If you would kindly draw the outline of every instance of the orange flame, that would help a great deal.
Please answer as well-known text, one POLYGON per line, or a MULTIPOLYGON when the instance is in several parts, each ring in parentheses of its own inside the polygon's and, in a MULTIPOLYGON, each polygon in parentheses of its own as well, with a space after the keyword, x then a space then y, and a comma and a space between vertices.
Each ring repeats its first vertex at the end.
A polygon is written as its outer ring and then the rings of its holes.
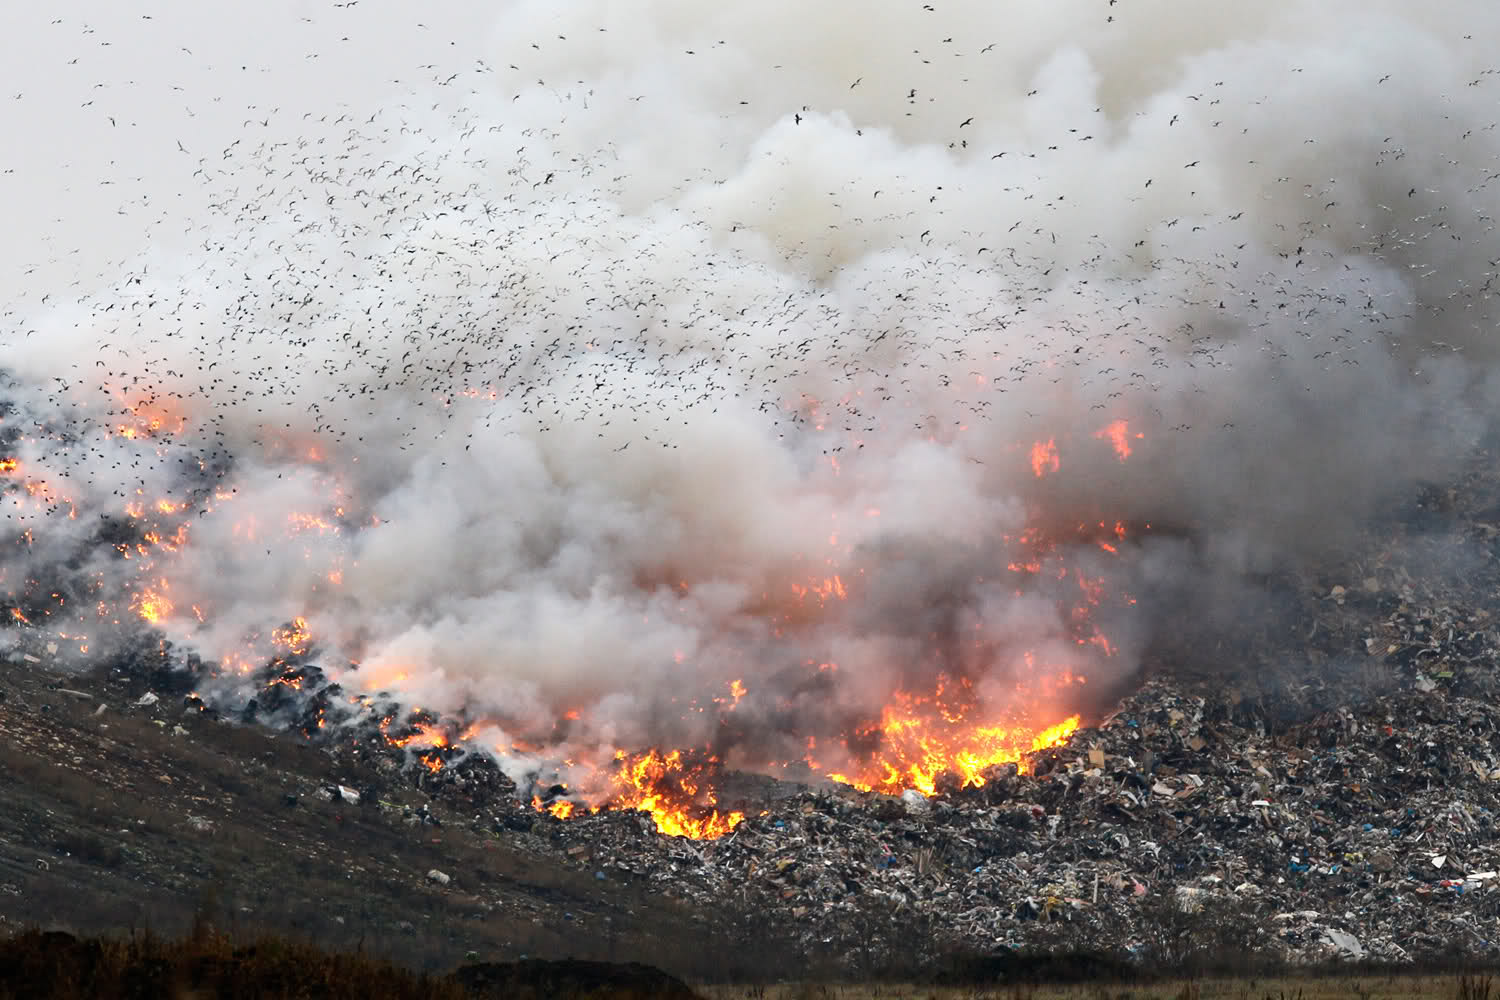
POLYGON ((132 423, 120 423, 113 426, 108 433, 131 440, 154 437, 164 432, 173 435, 180 434, 185 430, 187 422, 186 416, 173 410, 164 399, 153 397, 127 405, 133 419, 132 423))
POLYGON ((306 654, 311 644, 311 635, 306 618, 296 616, 290 626, 273 629, 271 636, 273 644, 295 655, 300 656, 306 654))
POLYGON ((564 799, 558 799, 546 804, 540 797, 534 795, 531 801, 532 808, 540 812, 546 811, 558 819, 567 819, 573 815, 577 807, 575 801, 564 799))
POLYGON ((1020 722, 1010 725, 976 724, 967 720, 974 707, 966 684, 959 684, 956 699, 944 700, 944 681, 940 679, 936 693, 929 698, 900 691, 883 710, 881 722, 868 728, 863 735, 879 734, 881 749, 850 772, 829 774, 830 779, 863 790, 896 794, 912 788, 927 796, 937 795, 937 780, 943 773, 953 773, 964 788, 984 785, 983 771, 996 765, 1014 763, 1025 771, 1027 754, 1065 743, 1082 722, 1077 714, 1045 727, 1020 722))
POLYGON ((534 795, 531 804, 538 811, 545 811, 562 820, 579 814, 582 808, 593 814, 604 809, 648 812, 660 833, 698 840, 714 840, 731 833, 745 817, 741 811, 720 812, 712 785, 720 762, 711 756, 701 763, 689 763, 680 749, 664 753, 655 749, 634 755, 618 750, 615 756, 616 771, 609 777, 609 787, 602 804, 581 807, 576 801, 561 799, 546 803, 534 795))
POLYGON ((684 763, 681 751, 675 750, 665 755, 652 750, 642 754, 628 755, 621 751, 616 754, 618 768, 612 779, 616 792, 610 806, 649 812, 660 833, 694 839, 716 839, 729 833, 744 819, 743 812, 720 813, 717 808, 717 797, 706 780, 712 777, 708 770, 718 762, 712 758, 704 765, 691 766, 684 763))
MULTIPOLYGON (((421 725, 415 725, 410 735, 398 738, 387 737, 388 742, 397 747, 405 747, 412 745, 418 748, 443 748, 451 743, 446 733, 421 725)), ((390 723, 389 719, 380 726, 383 732, 389 727, 390 723)))
POLYGON ((173 612, 173 604, 164 593, 170 588, 166 579, 160 579, 155 586, 148 586, 137 593, 132 601, 131 608, 140 618, 153 625, 158 624, 173 612))
POLYGON ((1132 435, 1129 430, 1128 422, 1122 419, 1114 421, 1093 434, 1095 438, 1109 440, 1118 458, 1122 462, 1129 458, 1132 453, 1131 439, 1144 439, 1144 433, 1138 432, 1132 435))
POLYGON ((1050 473, 1058 471, 1060 467, 1060 460, 1055 440, 1050 438, 1044 442, 1040 441, 1033 444, 1030 454, 1031 467, 1035 476, 1040 479, 1050 473))
POLYGON ((832 597, 845 601, 848 597, 848 591, 840 575, 835 575, 827 578, 815 578, 806 586, 795 583, 790 584, 790 589, 799 600, 811 595, 821 602, 825 602, 832 597))

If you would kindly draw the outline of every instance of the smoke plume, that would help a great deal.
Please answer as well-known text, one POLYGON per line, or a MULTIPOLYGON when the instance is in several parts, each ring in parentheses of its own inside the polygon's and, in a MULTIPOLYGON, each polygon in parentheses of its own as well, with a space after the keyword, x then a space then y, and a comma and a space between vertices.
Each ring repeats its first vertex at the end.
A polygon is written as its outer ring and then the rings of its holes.
MULTIPOLYGON (((209 212, 159 222, 156 240, 97 288, 8 317, 10 493, 7 581, 89 580, 88 614, 108 622, 153 619, 179 648, 228 664, 265 655, 272 631, 302 619, 319 662, 346 686, 472 721, 472 738, 519 767, 622 747, 705 745, 748 767, 809 757, 837 769, 846 739, 894 696, 963 677, 988 715, 1003 719, 1017 698, 1052 700, 1076 676, 1104 686, 1131 675, 1163 617, 1190 599, 1219 612, 1245 575, 1307 564, 1349 542, 1385 500, 1456 468, 1496 413, 1494 181, 1500 176, 1492 39, 1500 36, 1500 8, 1458 0, 1304 0, 1228 6, 1160 2, 707 4, 577 1, 504 3, 483 63, 436 67, 432 87, 293 128, 283 143, 244 137, 203 164, 209 212), (99 544, 128 525, 158 526, 156 543, 99 544)), ((99 653, 107 628, 62 630, 99 653)))

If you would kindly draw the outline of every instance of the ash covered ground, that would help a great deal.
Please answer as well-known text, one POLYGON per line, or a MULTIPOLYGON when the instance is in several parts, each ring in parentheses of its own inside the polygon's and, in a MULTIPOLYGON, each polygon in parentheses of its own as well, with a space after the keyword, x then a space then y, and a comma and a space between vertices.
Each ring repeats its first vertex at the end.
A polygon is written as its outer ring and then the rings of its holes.
POLYGON ((240 34, 195 23, 187 8, 22 23, 6 127, 24 152, 1 194, 36 225, 7 245, 0 467, 5 736, 28 803, 9 816, 11 919, 121 920, 128 886, 147 885, 166 920, 206 891, 216 912, 382 936, 406 951, 647 949, 662 927, 700 927, 661 962, 682 972, 714 947, 873 970, 965 950, 1093 947, 1156 962, 1227 947, 1294 959, 1488 954, 1494 567, 1495 191, 1500 165, 1490 53, 1500 13, 1469 3, 1300 3, 1236 12, 1079 3, 827 8, 812 20, 650 4, 505 5, 490 34, 434 31, 379 3, 272 13, 240 34), (77 117, 98 133, 88 148, 44 141, 77 117), (97 880, 97 908, 55 890, 97 880), (339 924, 320 896, 358 908, 339 924))

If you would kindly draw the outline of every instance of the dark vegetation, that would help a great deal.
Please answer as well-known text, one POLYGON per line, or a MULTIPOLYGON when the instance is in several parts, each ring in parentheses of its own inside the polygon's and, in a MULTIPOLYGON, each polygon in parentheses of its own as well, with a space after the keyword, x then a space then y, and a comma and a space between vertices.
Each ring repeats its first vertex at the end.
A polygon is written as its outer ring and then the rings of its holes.
POLYGON ((1143 965, 1100 953, 1021 954, 953 956, 941 972, 903 985, 819 985, 815 980, 770 987, 749 983, 695 989, 668 973, 639 963, 528 959, 502 963, 468 963, 448 972, 417 972, 361 949, 351 953, 330 952, 304 941, 265 935, 242 942, 199 921, 185 936, 172 940, 141 931, 122 937, 80 938, 66 932, 31 929, 0 940, 0 1000, 350 1000, 649 1000, 694 1000, 699 997, 800 998, 926 997, 930 1000, 969 1000, 982 996, 1029 998, 1063 996, 1104 1000, 1197 1000, 1228 995, 1248 1000, 1287 1000, 1344 996, 1361 998, 1430 996, 1458 1000, 1489 1000, 1496 995, 1493 971, 1435 961, 1421 969, 1365 965, 1292 970, 1235 960, 1226 949, 1212 962, 1175 967, 1143 965))
POLYGON ((417 973, 365 953, 344 954, 325 952, 312 945, 268 936, 240 946, 201 923, 186 937, 172 941, 143 932, 124 939, 80 938, 61 932, 26 931, 0 943, 0 1000, 158 1000, 301 1000, 484 1000, 488 998, 597 998, 601 1000, 693 1000, 695 993, 679 980, 650 967, 634 964, 530 960, 514 963, 465 966, 450 974, 417 973))

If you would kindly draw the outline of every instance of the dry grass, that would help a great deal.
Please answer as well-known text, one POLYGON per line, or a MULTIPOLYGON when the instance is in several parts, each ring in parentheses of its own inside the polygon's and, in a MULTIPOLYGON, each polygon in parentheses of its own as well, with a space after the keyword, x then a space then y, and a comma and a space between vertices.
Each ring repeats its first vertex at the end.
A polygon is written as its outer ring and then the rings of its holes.
POLYGON ((709 986, 699 990, 709 1000, 1496 1000, 1500 995, 1500 987, 1487 972, 1479 974, 1339 976, 1240 978, 1167 979, 1148 984, 1012 985, 989 987, 939 987, 892 984, 831 985, 823 984, 785 984, 770 986, 709 986))
MULTIPOLYGON (((364 953, 331 953, 304 942, 268 937, 241 944, 201 921, 188 936, 175 940, 144 933, 124 938, 77 938, 65 933, 30 930, 0 941, 0 1000, 251 1000, 390 998, 394 1000, 476 1000, 480 997, 575 1000, 649 1000, 654 995, 614 967, 590 977, 585 963, 556 963, 559 968, 534 981, 500 970, 487 984, 467 978, 480 993, 470 994, 456 975, 416 972, 364 953)), ((697 991, 706 1000, 1336 1000, 1500 1000, 1491 972, 1406 974, 1388 973, 1212 977, 1053 985, 1026 984, 952 987, 891 983, 838 984, 708 985, 697 991)))
POLYGON ((487 1000, 697 1000, 688 986, 649 967, 581 962, 525 962, 502 965, 473 965, 441 975, 414 972, 363 952, 339 954, 285 938, 264 937, 242 945, 200 922, 189 936, 174 940, 143 933, 123 939, 75 937, 67 933, 30 930, 0 941, 0 1000, 487 1000))
POLYGON ((366 1000, 377 997, 398 1000, 468 1000, 465 991, 451 981, 414 973, 368 956, 328 954, 308 945, 267 938, 245 947, 235 947, 227 937, 202 928, 178 941, 140 934, 124 940, 78 939, 66 934, 28 931, 0 943, 0 1000, 142 1000, 160 998, 175 1000, 289 1000, 316 997, 322 1000, 366 1000))

